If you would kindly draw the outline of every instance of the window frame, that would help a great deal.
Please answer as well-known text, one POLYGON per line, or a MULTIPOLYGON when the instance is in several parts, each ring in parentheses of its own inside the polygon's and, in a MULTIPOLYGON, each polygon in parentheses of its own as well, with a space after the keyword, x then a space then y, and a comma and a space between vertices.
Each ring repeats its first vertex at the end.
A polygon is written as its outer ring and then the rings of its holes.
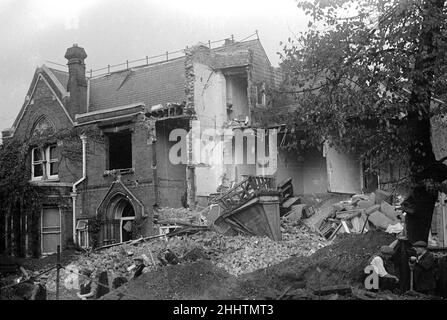
POLYGON ((266 93, 265 82, 263 82, 255 86, 256 96, 256 105, 266 106, 266 93), (259 101, 260 100, 262 101, 259 101))
POLYGON ((57 252, 44 252, 44 235, 47 234, 59 234, 59 244, 62 249, 62 215, 61 208, 58 206, 52 206, 44 205, 41 210, 40 221, 40 241, 41 253, 43 256, 50 255, 55 253, 57 252), (57 209, 59 214, 59 226, 46 226, 44 227, 44 220, 43 222, 44 211, 51 209, 57 209), (44 228, 58 228, 60 230, 56 231, 45 231, 44 228))
POLYGON ((52 159, 51 156, 51 148, 53 147, 57 149, 57 144, 52 144, 48 146, 45 151, 46 159, 45 157, 46 163, 46 167, 47 179, 51 180, 52 179, 58 179, 59 177, 59 166, 58 169, 57 174, 53 175, 51 175, 51 164, 60 162, 59 161, 59 158, 56 158, 52 159))
POLYGON ((51 144, 44 148, 40 147, 35 147, 31 149, 31 181, 38 181, 55 180, 59 179, 59 167, 57 174, 51 175, 51 164, 58 163, 60 157, 51 159, 51 148, 57 148, 57 144, 51 144), (40 165, 42 166, 42 176, 35 176, 35 166, 40 165), (41 160, 35 162, 34 156, 36 150, 40 150, 41 156, 41 160))
POLYGON ((107 132, 106 135, 107 139, 106 156, 106 171, 117 171, 117 172, 133 170, 134 166, 134 157, 133 150, 134 152, 133 141, 133 130, 126 129, 115 132, 107 132), (114 144, 111 140, 117 137, 118 136, 125 136, 123 135, 128 135, 130 140, 130 166, 125 167, 121 168, 111 168, 111 144, 114 144))
POLYGON ((44 180, 45 174, 45 153, 44 153, 42 148, 36 147, 31 149, 31 179, 34 181, 39 181, 44 180), (37 165, 41 165, 42 167, 42 175, 40 176, 35 176, 35 166, 37 165), (35 150, 40 150, 41 156, 41 160, 37 161, 36 162, 34 158, 35 150))
POLYGON ((79 219, 78 221, 77 219, 76 230, 77 244, 82 248, 89 248, 89 240, 88 223, 88 219, 79 219), (85 223, 85 226, 82 228, 80 227, 80 223, 85 223), (81 239, 84 238, 84 245, 83 247, 82 243, 81 239))

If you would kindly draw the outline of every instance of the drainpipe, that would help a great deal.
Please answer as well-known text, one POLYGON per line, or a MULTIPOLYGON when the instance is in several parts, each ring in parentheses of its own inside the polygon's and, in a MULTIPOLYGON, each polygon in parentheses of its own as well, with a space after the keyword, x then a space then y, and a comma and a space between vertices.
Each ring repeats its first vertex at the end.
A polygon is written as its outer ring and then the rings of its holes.
POLYGON ((71 193, 73 203, 72 204, 73 209, 72 214, 73 224, 72 222, 73 230, 72 228, 73 236, 73 242, 76 243, 76 205, 77 189, 76 189, 79 184, 85 180, 86 176, 86 148, 87 136, 83 134, 80 137, 80 138, 82 142, 82 177, 77 181, 73 184, 72 191, 72 195, 71 193))

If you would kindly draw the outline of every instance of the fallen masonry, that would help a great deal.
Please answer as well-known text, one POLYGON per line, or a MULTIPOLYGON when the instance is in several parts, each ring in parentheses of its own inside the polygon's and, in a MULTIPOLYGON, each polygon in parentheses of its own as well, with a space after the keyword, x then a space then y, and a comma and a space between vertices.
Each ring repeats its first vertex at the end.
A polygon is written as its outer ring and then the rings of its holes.
MULTIPOLYGON (((61 283, 70 288, 77 289, 78 281, 71 271, 77 273, 83 268, 103 270, 107 270, 110 284, 116 277, 131 277, 133 273, 134 257, 145 256, 146 272, 157 270, 163 266, 157 257, 166 249, 170 249, 178 257, 181 264, 197 260, 208 260, 216 266, 224 269, 231 274, 237 276, 274 265, 294 256, 308 256, 330 243, 323 238, 309 230, 298 222, 292 222, 282 219, 283 241, 274 241, 266 237, 246 236, 242 235, 232 236, 227 236, 211 231, 203 231, 190 235, 170 237, 161 237, 145 242, 128 243, 108 248, 88 254, 80 254, 60 272, 61 276, 61 283)), ((48 291, 56 291, 56 271, 51 271, 47 284, 48 291)))
MULTIPOLYGON (((363 300, 386 299, 430 299, 422 295, 398 295, 390 293, 374 293, 364 290, 362 280, 363 270, 369 259, 381 246, 396 243, 396 234, 390 231, 387 224, 382 226, 369 219, 374 211, 400 224, 399 211, 391 205, 382 191, 375 200, 373 195, 336 196, 323 199, 307 199, 280 195, 280 210, 274 211, 278 216, 281 240, 275 241, 266 235, 248 235, 244 232, 224 234, 209 220, 213 210, 211 206, 201 211, 185 209, 157 208, 156 224, 161 228, 159 235, 137 239, 128 242, 101 247, 89 252, 79 252, 64 260, 60 275, 61 299, 77 299, 76 294, 79 289, 80 271, 85 268, 107 272, 108 284, 119 283, 120 287, 105 295, 102 299, 279 299, 350 299, 363 300), (135 259, 140 257, 146 266, 138 279, 131 279, 136 268, 135 259), (329 222, 340 227, 324 233, 324 226, 329 222), (163 254, 169 250, 174 260, 166 260, 163 254), (354 222, 362 216, 368 219, 354 222)), ((54 297, 56 289, 56 269, 48 272, 49 277, 46 285, 50 299, 54 297)), ((49 266, 43 267, 34 269, 35 274, 49 266)), ((255 210, 245 216, 260 214, 255 210)), ((247 219, 248 225, 256 220, 247 219)), ((254 194, 251 199, 255 199, 260 194, 254 194)), ((233 197, 231 204, 236 205, 233 197)))

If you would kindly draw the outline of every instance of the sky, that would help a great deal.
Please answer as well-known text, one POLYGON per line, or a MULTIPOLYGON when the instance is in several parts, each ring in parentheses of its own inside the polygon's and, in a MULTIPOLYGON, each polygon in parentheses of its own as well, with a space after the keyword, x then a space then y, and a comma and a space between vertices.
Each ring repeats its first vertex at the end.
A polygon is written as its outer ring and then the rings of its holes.
POLYGON ((111 65, 177 50, 202 42, 224 39, 234 35, 235 41, 240 40, 252 34, 257 30, 261 41, 272 64, 277 67, 279 60, 278 51, 281 51, 280 41, 284 41, 301 31, 305 31, 307 23, 304 13, 297 8, 295 0, 106 0, 0 0, 0 130, 11 127, 23 103, 36 68, 50 61, 65 65, 66 61, 64 55, 67 48, 76 43, 85 49, 88 56, 85 62, 87 69, 96 69, 111 65))

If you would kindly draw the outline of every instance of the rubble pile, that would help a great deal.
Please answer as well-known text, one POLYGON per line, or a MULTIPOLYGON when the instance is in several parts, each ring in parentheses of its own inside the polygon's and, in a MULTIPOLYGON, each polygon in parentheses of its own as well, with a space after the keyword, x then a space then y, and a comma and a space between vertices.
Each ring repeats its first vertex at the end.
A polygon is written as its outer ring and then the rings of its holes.
POLYGON ((221 267, 231 274, 236 276, 277 264, 293 256, 308 256, 314 253, 319 249, 328 244, 326 240, 319 236, 308 231, 307 227, 288 225, 284 224, 283 241, 274 241, 267 237, 249 237, 240 235, 236 236, 224 236, 213 232, 209 232, 205 235, 196 235, 191 237, 201 237, 194 240, 200 244, 213 255, 212 260, 217 266, 221 267))
POLYGON ((202 212, 193 211, 189 209, 185 208, 175 208, 164 207, 156 209, 154 218, 156 223, 161 224, 185 224, 202 225, 204 221, 205 217, 203 216, 202 212))
MULTIPOLYGON (((84 268, 95 270, 107 270, 109 277, 109 284, 115 277, 124 277, 128 278, 132 276, 134 263, 133 258, 143 256, 147 267, 145 272, 159 269, 162 265, 159 256, 164 250, 169 249, 179 258, 180 264, 201 259, 208 259, 215 265, 224 269, 229 273, 236 276, 277 264, 293 256, 308 256, 327 245, 328 241, 317 234, 310 232, 308 228, 302 225, 297 221, 282 219, 283 240, 275 242, 267 237, 227 236, 211 231, 199 232, 192 235, 173 237, 162 237, 151 241, 135 244, 127 243, 88 254, 81 254, 60 272, 61 285, 77 287, 76 278, 70 270, 77 273, 84 268)), ((49 291, 55 291, 56 285, 56 272, 54 269, 49 275, 47 286, 49 291)))
POLYGON ((369 230, 380 230, 396 234, 400 233, 404 230, 402 212, 392 205, 391 195, 381 190, 376 190, 374 193, 353 195, 350 200, 341 201, 332 205, 325 218, 319 226, 319 230, 322 235, 329 240, 334 238, 337 233, 363 233, 369 230))

